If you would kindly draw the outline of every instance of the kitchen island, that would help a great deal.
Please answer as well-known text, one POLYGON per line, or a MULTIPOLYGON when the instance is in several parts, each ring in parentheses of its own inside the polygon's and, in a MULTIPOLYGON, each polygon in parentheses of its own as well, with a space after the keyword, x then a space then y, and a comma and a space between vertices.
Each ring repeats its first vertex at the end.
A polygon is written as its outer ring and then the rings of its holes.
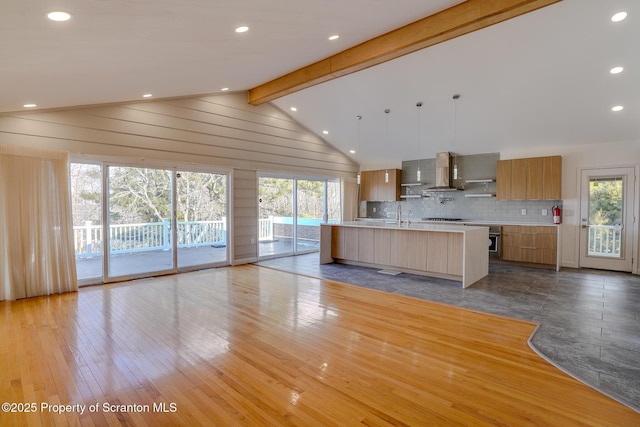
POLYGON ((456 280, 461 281, 463 287, 468 287, 488 274, 488 227, 445 224, 417 224, 359 221, 337 223, 321 224, 320 264, 326 264, 335 262, 456 280))

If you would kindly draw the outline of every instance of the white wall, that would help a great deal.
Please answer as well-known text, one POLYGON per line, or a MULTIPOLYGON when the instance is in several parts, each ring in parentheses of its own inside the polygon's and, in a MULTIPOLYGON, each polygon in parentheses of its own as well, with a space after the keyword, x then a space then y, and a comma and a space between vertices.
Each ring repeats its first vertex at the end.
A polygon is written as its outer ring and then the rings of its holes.
POLYGON ((354 178, 359 167, 351 159, 302 126, 289 116, 271 104, 252 106, 247 104, 247 93, 226 94, 147 101, 49 111, 37 111, 0 114, 0 144, 15 145, 71 152, 73 159, 121 161, 179 166, 192 165, 201 169, 203 165, 233 170, 231 191, 232 262, 237 263, 255 260, 257 256, 257 171, 281 172, 308 176, 354 178))
MULTIPOLYGON (((640 163, 640 140, 633 141, 611 142, 596 144, 533 148, 528 150, 501 151, 501 159, 506 159, 555 155, 562 155, 562 186, 563 206, 562 247, 561 260, 564 267, 578 267, 579 259, 579 228, 580 192, 579 171, 584 168, 628 166, 638 167, 640 163)), ((636 243, 635 266, 635 272, 640 273, 637 260, 640 252, 640 243, 638 237, 638 229, 636 223, 635 234, 636 243)), ((636 197, 635 204, 637 217, 640 207, 640 195, 639 182, 637 178, 635 191, 636 197)))

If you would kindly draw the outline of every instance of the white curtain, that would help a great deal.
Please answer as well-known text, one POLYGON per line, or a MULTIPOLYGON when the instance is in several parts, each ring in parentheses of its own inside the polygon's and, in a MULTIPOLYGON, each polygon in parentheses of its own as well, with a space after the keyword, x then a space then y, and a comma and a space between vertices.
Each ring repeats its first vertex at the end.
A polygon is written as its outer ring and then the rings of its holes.
POLYGON ((342 193, 343 197, 342 204, 342 221, 353 221, 358 215, 358 186, 356 178, 345 178, 341 180, 342 186, 342 193))
POLYGON ((0 145, 0 300, 12 300, 29 297, 74 291, 78 289, 76 272, 68 168, 68 153, 5 145, 0 145))

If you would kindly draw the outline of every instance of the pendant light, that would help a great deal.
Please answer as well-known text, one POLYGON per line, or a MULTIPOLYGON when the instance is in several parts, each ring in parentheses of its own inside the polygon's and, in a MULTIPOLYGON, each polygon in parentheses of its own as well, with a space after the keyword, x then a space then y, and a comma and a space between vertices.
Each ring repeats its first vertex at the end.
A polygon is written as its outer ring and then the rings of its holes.
MULTIPOLYGON (((386 144, 388 147, 389 139, 389 129, 388 116, 389 118, 390 108, 389 110, 388 108, 384 110, 386 117, 386 134, 385 138, 386 140, 386 144)), ((384 181, 385 183, 389 183, 389 173, 388 168, 386 171, 385 169, 384 181)))
MULTIPOLYGON (((421 115, 420 113, 423 103, 419 101, 415 104, 418 109, 418 148, 420 147, 421 139, 421 115)), ((421 171, 419 163, 416 175, 416 179, 419 184, 421 181, 421 171)))
MULTIPOLYGON (((356 116, 357 124, 357 152, 360 152, 360 122, 362 118, 361 114, 356 116)), ((361 183, 361 175, 360 171, 358 171, 357 178, 357 184, 360 185, 361 183)))
MULTIPOLYGON (((457 141, 457 101, 460 97, 460 95, 458 94, 454 94, 452 98, 453 98, 454 102, 454 139, 453 137, 454 143, 454 148, 457 141)), ((455 180, 459 178, 458 176, 457 157, 454 153, 453 179, 455 180)))

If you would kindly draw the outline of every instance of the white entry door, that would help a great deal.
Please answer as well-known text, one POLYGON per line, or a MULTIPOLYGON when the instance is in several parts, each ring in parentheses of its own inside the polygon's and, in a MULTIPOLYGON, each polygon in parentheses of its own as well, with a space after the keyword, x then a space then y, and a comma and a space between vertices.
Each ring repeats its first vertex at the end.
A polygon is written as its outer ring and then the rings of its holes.
POLYGON ((635 168, 611 168, 609 169, 585 169, 581 171, 580 244, 580 267, 632 272, 633 260, 633 248, 635 176, 635 168))

